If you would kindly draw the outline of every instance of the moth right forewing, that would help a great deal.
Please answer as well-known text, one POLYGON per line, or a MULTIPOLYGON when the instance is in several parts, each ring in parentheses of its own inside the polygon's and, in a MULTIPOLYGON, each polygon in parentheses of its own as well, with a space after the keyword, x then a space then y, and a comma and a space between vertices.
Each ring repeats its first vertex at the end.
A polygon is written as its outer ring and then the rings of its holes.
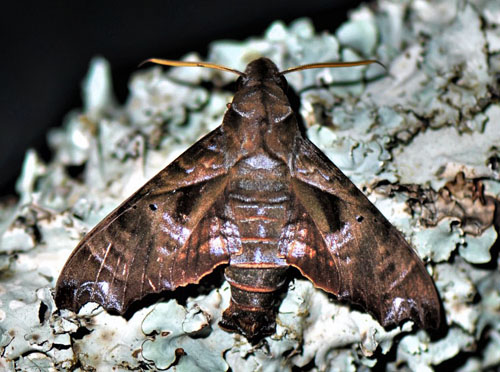
MULTIPOLYGON (((288 252, 287 262, 303 271, 322 273, 310 278, 314 283, 325 283, 325 276, 332 276, 331 282, 336 285, 325 289, 323 285, 317 285, 341 298, 361 305, 375 316, 384 326, 397 324, 406 319, 411 319, 427 328, 437 327, 440 319, 440 302, 434 285, 422 262, 397 229, 393 227, 369 200, 325 157, 309 152, 316 147, 308 146, 305 139, 305 150, 298 152, 296 164, 310 164, 315 161, 315 168, 293 169, 292 188, 299 208, 303 208, 306 214, 303 220, 309 219, 312 227, 303 231, 309 235, 305 240, 317 240, 320 235, 324 244, 317 244, 314 248, 319 251, 315 254, 307 251, 299 261, 292 257, 293 250, 288 252), (327 266, 313 257, 326 255, 322 250, 326 250, 333 261, 336 272, 332 272, 330 263, 326 260, 327 266), (319 267, 313 270, 307 267, 314 265, 319 267)), ((301 240, 290 233, 292 244, 301 240)))
POLYGON ((220 233, 221 226, 214 209, 217 202, 223 196, 227 181, 227 157, 224 153, 224 138, 219 127, 204 138, 158 174, 110 214, 89 233, 74 250, 61 273, 56 288, 56 301, 59 307, 76 311, 88 301, 97 302, 107 309, 123 313, 132 302, 141 298, 148 293, 172 290, 180 286, 196 282, 218 265, 228 261, 228 255, 224 240, 220 233), (194 240, 206 248, 202 253, 203 259, 199 260, 193 248, 194 240), (192 157, 196 154, 202 161, 198 162, 192 157), (176 189, 172 180, 180 180, 176 189), (214 233, 220 239, 213 239, 214 233))

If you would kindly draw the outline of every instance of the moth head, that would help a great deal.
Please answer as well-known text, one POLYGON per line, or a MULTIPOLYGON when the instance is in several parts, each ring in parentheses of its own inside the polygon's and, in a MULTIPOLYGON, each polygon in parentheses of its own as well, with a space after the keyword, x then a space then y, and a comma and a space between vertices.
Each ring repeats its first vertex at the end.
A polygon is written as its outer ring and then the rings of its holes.
POLYGON ((285 78, 281 73, 276 65, 268 58, 263 57, 258 59, 254 60, 248 64, 245 70, 243 75, 239 78, 237 83, 239 87, 244 86, 248 86, 260 84, 264 82, 271 82, 276 84, 282 88, 285 91, 288 85, 285 78))

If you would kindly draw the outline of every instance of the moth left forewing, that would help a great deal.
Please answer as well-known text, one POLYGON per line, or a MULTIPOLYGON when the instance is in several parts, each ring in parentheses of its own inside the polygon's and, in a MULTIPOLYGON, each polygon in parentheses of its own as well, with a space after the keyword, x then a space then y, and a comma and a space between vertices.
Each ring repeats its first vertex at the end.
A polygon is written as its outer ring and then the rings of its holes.
POLYGON ((59 277, 56 289, 56 302, 60 308, 68 308, 76 311, 87 302, 97 302, 106 309, 124 313, 132 302, 148 294, 173 289, 198 281, 216 266, 228 262, 229 256, 217 209, 223 202, 223 194, 227 181, 227 162, 231 161, 224 153, 225 139, 219 127, 189 149, 176 160, 159 173, 111 213, 86 235, 70 256, 59 277))
POLYGON ((434 285, 421 260, 401 235, 352 182, 308 140, 302 139, 300 145, 301 150, 296 152, 295 168, 292 173, 292 189, 295 195, 297 206, 303 212, 297 216, 297 228, 288 234, 289 248, 286 258, 289 264, 296 267, 319 287, 343 299, 360 305, 376 316, 383 326, 396 325, 406 319, 412 319, 425 328, 437 328, 440 318, 440 304, 434 285), (304 243, 317 242, 309 245, 304 249, 304 243), (292 248, 303 246, 302 250, 292 248))

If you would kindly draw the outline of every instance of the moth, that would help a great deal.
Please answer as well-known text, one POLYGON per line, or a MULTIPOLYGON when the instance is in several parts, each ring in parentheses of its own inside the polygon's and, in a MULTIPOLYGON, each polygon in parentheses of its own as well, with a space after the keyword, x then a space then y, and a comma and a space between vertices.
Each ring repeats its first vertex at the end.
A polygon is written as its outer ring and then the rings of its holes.
POLYGON ((286 93, 287 83, 283 74, 307 68, 353 66, 375 62, 368 61, 315 64, 301 66, 280 72, 272 60, 261 58, 250 62, 243 72, 204 62, 181 62, 153 59, 147 61, 173 66, 197 66, 215 68, 238 74, 238 88, 220 126, 194 144, 113 211, 83 238, 68 259, 58 279, 55 296, 58 307, 78 311, 86 302, 96 302, 107 310, 124 314, 131 304, 149 294, 168 291, 198 282, 220 265, 225 265, 224 274, 231 287, 231 301, 219 324, 224 330, 240 333, 253 342, 275 332, 275 316, 281 299, 278 293, 287 284, 289 267, 295 268, 315 286, 347 302, 359 305, 374 316, 383 326, 394 326, 409 318, 424 328, 438 328, 440 319, 440 302, 432 280, 421 260, 403 237, 352 182, 309 140, 302 135, 286 93))

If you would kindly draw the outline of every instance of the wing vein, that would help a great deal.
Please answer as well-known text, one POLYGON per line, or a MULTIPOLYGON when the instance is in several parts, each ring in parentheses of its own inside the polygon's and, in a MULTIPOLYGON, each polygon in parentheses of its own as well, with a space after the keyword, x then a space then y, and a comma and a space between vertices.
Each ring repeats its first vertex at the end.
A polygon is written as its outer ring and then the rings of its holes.
POLYGON ((95 280, 93 284, 93 292, 95 292, 96 288, 96 287, 98 284, 101 273, 106 261, 110 250, 112 246, 112 245, 111 241, 106 248, 105 254, 101 262, 100 266, 96 275, 95 280))
MULTIPOLYGON (((144 287, 146 275, 147 270, 149 265, 151 253, 152 249, 153 249, 155 240, 153 234, 153 237, 149 242, 147 249, 146 257, 145 262, 143 266, 143 271, 141 277, 141 289, 140 291, 141 297, 144 293, 144 287)), ((148 281, 153 289, 156 291, 156 290, 155 286, 151 285, 151 281, 148 277, 148 281)))

